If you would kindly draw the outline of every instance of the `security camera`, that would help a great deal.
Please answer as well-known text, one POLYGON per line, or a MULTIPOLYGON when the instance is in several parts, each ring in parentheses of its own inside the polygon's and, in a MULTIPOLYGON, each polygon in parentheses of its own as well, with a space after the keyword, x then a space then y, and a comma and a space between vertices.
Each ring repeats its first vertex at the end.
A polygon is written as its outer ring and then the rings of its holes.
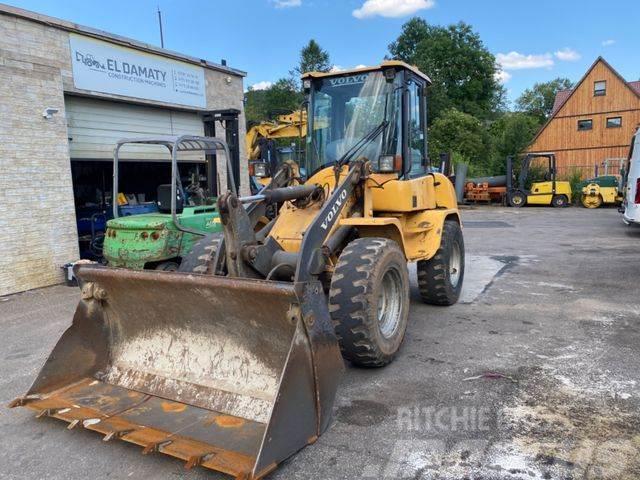
POLYGON ((43 112, 43 118, 47 119, 51 119, 53 114, 55 114, 59 112, 59 109, 54 107, 46 107, 43 112))

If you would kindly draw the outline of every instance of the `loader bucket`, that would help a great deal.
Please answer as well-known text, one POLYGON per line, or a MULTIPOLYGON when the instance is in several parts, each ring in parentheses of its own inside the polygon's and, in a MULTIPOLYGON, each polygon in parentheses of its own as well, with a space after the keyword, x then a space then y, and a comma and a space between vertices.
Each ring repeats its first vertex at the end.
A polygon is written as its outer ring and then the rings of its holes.
POLYGON ((38 412, 37 417, 50 416, 69 422, 68 428, 81 427, 104 434, 104 441, 118 439, 142 446, 143 453, 160 452, 185 460, 187 467, 200 466, 223 472, 238 479, 259 479, 274 469, 279 463, 314 440, 327 428, 343 364, 320 283, 294 284, 166 272, 134 271, 86 265, 77 267, 77 275, 83 284, 82 296, 71 327, 64 333, 27 394, 13 401, 12 406, 25 406, 38 412))

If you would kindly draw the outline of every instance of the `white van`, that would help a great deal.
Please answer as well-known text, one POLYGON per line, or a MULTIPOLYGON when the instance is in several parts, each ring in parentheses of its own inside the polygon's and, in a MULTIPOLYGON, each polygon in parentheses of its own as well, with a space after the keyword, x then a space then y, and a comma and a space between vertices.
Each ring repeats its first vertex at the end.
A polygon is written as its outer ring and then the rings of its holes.
POLYGON ((636 131, 633 138, 626 169, 627 171, 623 189, 625 196, 621 210, 623 214, 623 221, 627 224, 640 224, 640 129, 636 131))

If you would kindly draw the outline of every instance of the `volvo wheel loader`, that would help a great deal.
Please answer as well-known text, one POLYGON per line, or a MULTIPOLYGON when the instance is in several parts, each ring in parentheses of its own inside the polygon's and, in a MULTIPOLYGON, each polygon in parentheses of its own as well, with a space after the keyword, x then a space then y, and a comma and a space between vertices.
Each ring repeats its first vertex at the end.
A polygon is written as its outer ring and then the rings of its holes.
POLYGON ((82 297, 71 326, 61 338, 28 393, 11 403, 68 422, 68 428, 83 428, 101 433, 105 441, 118 439, 141 446, 144 454, 159 452, 185 460, 187 467, 202 466, 242 479, 261 479, 296 451, 313 442, 328 428, 345 357, 353 366, 380 367, 390 363, 402 344, 409 314, 409 262, 417 262, 417 281, 423 300, 436 305, 450 305, 458 300, 464 277, 464 245, 454 189, 447 177, 430 171, 426 154, 426 75, 402 62, 388 61, 379 66, 337 73, 308 73, 302 79, 309 100, 305 170, 284 164, 266 187, 250 198, 227 192, 217 199, 223 234, 212 234, 198 243, 179 272, 137 271, 93 265, 77 265, 76 274, 82 283, 82 297), (272 203, 282 203, 277 216, 265 223, 264 212, 272 203))

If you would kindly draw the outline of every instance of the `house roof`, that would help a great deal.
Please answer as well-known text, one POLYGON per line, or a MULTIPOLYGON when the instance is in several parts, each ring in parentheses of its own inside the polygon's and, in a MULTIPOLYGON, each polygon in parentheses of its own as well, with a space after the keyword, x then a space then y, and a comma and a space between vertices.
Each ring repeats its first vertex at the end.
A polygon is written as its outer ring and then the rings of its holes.
POLYGON ((566 102, 572 94, 581 84, 594 67, 601 61, 633 91, 637 95, 640 97, 640 81, 627 82, 603 57, 599 57, 590 68, 574 89, 559 90, 556 95, 551 115, 552 118, 566 102))
POLYGON ((601 62, 610 70, 635 94, 640 98, 640 81, 627 82, 604 58, 600 56, 595 61, 576 85, 573 89, 559 91, 556 95, 552 112, 550 116, 531 141, 528 148, 532 146, 551 122, 562 107, 582 84, 597 64, 601 62))
POLYGON ((566 101, 572 93, 574 91, 571 89, 564 89, 566 90, 561 90, 557 92, 555 98, 553 107, 551 115, 555 115, 555 114, 566 101))

